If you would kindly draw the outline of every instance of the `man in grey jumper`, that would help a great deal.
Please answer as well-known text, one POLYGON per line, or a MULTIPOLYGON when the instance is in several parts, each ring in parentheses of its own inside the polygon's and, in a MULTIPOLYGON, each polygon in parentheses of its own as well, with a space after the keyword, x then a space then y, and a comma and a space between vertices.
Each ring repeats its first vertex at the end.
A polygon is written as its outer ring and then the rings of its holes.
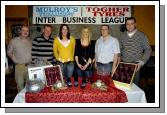
POLYGON ((134 83, 137 85, 139 85, 140 68, 149 60, 151 53, 151 48, 149 44, 148 38, 147 37, 143 32, 139 31, 136 27, 136 19, 132 17, 126 19, 126 27, 127 31, 122 35, 119 41, 120 41, 121 60, 121 61, 126 62, 133 63, 137 63, 137 70, 136 74, 134 78, 134 83))
POLYGON ((12 39, 9 44, 8 47, 7 53, 8 55, 12 60, 15 64, 15 78, 17 85, 18 92, 20 92, 24 87, 24 83, 25 85, 26 80, 28 80, 28 69, 27 65, 31 62, 31 53, 32 43, 29 37, 28 38, 29 34, 29 30, 27 26, 22 26, 20 34, 20 36, 12 39))

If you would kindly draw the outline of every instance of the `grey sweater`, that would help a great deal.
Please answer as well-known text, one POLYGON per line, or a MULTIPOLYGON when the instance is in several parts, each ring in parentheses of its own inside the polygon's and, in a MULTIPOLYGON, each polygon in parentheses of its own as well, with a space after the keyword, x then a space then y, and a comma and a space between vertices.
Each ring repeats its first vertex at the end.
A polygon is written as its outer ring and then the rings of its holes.
POLYGON ((32 62, 31 61, 31 54, 32 42, 29 38, 25 39, 20 39, 20 37, 15 37, 17 38, 13 38, 10 42, 8 46, 8 51, 7 49, 8 56, 9 54, 13 54, 13 55, 12 59, 14 63, 19 64, 23 64, 32 62))
POLYGON ((133 62, 142 61, 144 65, 147 62, 150 57, 151 53, 151 47, 150 47, 148 39, 146 35, 142 32, 137 30, 137 32, 130 38, 127 33, 126 31, 121 37, 119 41, 120 43, 121 56, 121 60, 125 62, 133 62))

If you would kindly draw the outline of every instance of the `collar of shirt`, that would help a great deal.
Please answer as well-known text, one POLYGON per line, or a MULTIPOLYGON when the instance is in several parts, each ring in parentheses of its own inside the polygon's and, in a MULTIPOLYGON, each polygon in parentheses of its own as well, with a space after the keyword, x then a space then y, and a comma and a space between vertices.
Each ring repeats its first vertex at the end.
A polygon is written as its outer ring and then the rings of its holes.
POLYGON ((137 29, 136 29, 131 32, 129 32, 127 31, 128 36, 131 38, 137 31, 137 29))
POLYGON ((25 38, 17 37, 18 40, 23 43, 31 42, 31 39, 29 37, 25 38))
POLYGON ((109 35, 104 38, 105 37, 101 36, 100 40, 104 42, 105 42, 111 39, 111 36, 109 35), (105 39, 105 40, 104 41, 104 39, 105 39))
POLYGON ((70 41, 70 40, 67 39, 67 41, 64 41, 60 40, 59 36, 58 38, 59 42, 65 47, 67 47, 69 45, 70 41))
POLYGON ((50 35, 49 38, 50 39, 46 39, 42 33, 41 37, 47 41, 50 41, 51 37, 50 35))

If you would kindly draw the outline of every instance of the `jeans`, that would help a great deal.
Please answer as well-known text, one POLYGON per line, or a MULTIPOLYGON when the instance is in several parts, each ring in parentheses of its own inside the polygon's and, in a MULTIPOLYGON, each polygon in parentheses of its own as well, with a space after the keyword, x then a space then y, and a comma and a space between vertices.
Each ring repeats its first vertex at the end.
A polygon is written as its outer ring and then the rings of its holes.
POLYGON ((98 62, 96 62, 97 66, 97 72, 104 73, 111 73, 112 69, 112 64, 114 63, 111 62, 107 64, 103 64, 98 62))
POLYGON ((57 62, 58 65, 60 65, 62 72, 63 76, 68 80, 70 80, 70 78, 73 74, 74 68, 74 62, 67 62, 63 63, 61 62, 57 62))
POLYGON ((86 70, 84 71, 78 68, 76 68, 76 70, 78 77, 82 77, 82 82, 85 83, 86 83, 86 78, 90 79, 92 76, 92 71, 90 70, 86 70))
POLYGON ((92 75, 92 71, 89 70, 83 71, 77 68, 76 71, 77 71, 77 75, 80 77, 85 77, 90 78, 92 75))

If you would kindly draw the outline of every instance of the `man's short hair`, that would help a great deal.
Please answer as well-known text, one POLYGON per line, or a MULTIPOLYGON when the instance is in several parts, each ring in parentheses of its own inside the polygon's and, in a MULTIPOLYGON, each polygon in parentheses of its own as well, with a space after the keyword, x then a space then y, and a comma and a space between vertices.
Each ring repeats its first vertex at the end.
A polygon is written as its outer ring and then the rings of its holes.
POLYGON ((101 24, 101 29, 103 26, 107 26, 109 31, 110 28, 109 25, 105 24, 103 24, 102 26, 101 24))
POLYGON ((52 28, 52 25, 46 24, 43 26, 43 28, 48 27, 52 28))
POLYGON ((133 17, 128 17, 127 19, 126 17, 126 22, 129 20, 134 20, 135 24, 136 23, 136 19, 133 17))

